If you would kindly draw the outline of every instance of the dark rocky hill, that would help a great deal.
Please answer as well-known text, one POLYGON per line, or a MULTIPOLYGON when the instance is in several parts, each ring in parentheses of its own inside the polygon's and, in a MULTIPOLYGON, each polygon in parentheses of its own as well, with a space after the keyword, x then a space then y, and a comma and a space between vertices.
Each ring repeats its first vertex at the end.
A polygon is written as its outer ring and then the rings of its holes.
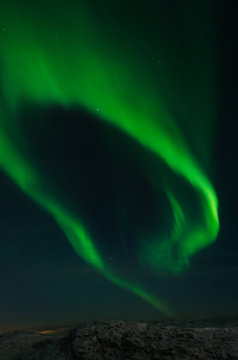
POLYGON ((0 336, 0 360, 88 360, 92 359, 99 360, 167 360, 174 359, 179 360, 194 359, 208 360, 212 359, 217 360, 233 360, 238 359, 238 327, 233 324, 196 322, 148 322, 120 321, 99 321, 89 324, 76 327, 68 332, 55 330, 49 331, 18 331, 2 334, 0 336))

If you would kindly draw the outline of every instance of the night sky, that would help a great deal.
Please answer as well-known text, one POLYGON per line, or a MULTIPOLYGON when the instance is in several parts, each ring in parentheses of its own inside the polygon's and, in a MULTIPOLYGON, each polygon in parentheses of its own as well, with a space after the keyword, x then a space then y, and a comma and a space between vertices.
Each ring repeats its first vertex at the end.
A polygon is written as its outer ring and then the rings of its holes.
POLYGON ((71 323, 100 319, 121 319, 156 320, 167 316, 185 318, 233 316, 238 314, 237 171, 237 67, 236 10, 232 2, 173 0, 122 1, 24 0, 2 0, 0 6, 0 248, 0 328, 71 323))

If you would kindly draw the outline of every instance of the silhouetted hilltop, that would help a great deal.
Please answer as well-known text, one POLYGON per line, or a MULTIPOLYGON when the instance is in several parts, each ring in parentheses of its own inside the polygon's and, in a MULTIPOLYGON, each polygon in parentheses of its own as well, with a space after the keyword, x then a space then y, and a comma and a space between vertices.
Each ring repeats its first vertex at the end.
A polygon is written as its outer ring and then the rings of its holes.
POLYGON ((31 331, 19 331, 10 332, 0 335, 0 360, 91 360, 118 360, 128 359, 146 360, 195 359, 233 360, 238 359, 238 326, 229 326, 219 325, 221 318, 213 321, 204 320, 170 321, 149 321, 151 322, 114 320, 108 321, 98 321, 87 324, 82 324, 70 330, 64 327, 49 329, 42 329, 31 331))

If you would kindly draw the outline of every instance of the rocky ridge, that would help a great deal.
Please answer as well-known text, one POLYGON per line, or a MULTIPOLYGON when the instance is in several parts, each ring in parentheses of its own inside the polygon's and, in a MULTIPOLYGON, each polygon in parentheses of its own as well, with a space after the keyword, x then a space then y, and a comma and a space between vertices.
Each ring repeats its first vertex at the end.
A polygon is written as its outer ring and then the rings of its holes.
POLYGON ((238 326, 223 326, 215 327, 211 324, 194 324, 175 323, 169 324, 158 322, 147 322, 121 321, 98 321, 94 323, 80 326, 70 330, 68 334, 49 333, 45 332, 38 333, 26 332, 9 333, 0 335, 0 360, 7 360, 115 360, 169 360, 171 359, 182 360, 190 359, 195 360, 233 360, 238 359, 238 326))

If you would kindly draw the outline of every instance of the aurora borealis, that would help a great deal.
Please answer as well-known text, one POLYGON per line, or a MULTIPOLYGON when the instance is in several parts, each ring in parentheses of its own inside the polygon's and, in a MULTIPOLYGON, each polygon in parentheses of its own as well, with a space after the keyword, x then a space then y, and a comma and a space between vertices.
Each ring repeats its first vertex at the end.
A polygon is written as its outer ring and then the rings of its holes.
POLYGON ((162 1, 141 2, 130 6, 126 2, 94 1, 19 1, 11 0, 0 3, 0 75, 1 80, 0 125, 0 165, 3 172, 57 224, 75 251, 85 262, 122 289, 128 290, 168 316, 178 315, 177 310, 170 307, 157 290, 151 290, 147 284, 126 273, 124 262, 132 256, 138 271, 147 272, 159 279, 165 275, 178 277, 188 270, 194 256, 214 244, 219 233, 218 196, 213 181, 213 170, 212 158, 218 112, 217 73, 217 26, 213 4, 205 0, 195 4, 185 0, 181 2, 173 1, 169 5, 162 1), (149 200, 156 203, 149 210, 149 200))

